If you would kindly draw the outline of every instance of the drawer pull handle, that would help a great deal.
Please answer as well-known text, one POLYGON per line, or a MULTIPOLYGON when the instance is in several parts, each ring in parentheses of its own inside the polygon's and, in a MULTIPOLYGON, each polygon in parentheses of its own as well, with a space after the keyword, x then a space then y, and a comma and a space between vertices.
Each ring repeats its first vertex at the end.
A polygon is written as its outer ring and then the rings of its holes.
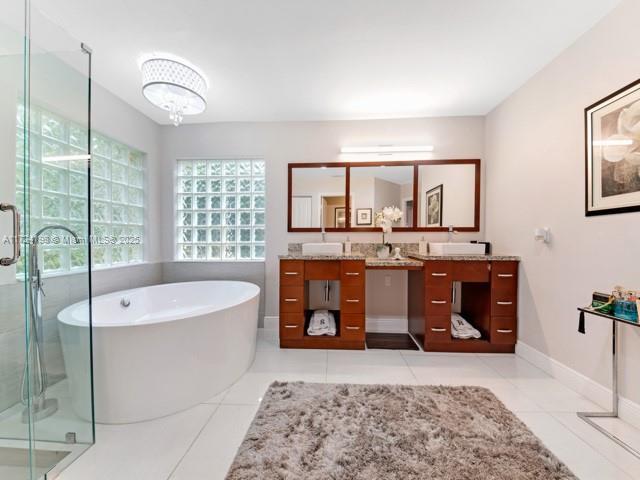
POLYGON ((508 334, 513 333, 513 330, 509 329, 497 329, 497 333, 508 334))
POLYGON ((284 326, 286 327, 284 328, 291 329, 298 328, 298 325, 292 325, 288 324, 284 326))
POLYGON ((290 272, 288 271, 283 273, 285 273, 285 275, 291 276, 295 276, 299 274, 299 272, 290 272))
POLYGON ((448 302, 445 300, 432 300, 431 303, 434 304, 445 304, 448 302))
POLYGON ((351 326, 346 326, 346 329, 349 330, 360 330, 361 327, 351 326))
POLYGON ((430 329, 434 332, 442 333, 447 331, 447 329, 445 328, 432 328, 430 329))
POLYGON ((431 274, 434 277, 446 277, 447 275, 447 273, 441 273, 435 272, 431 274))
POLYGON ((515 275, 511 274, 498 274, 498 277, 501 278, 511 278, 515 275))
POLYGON ((361 301, 358 299, 347 299, 346 302, 349 303, 358 303, 361 301))
POLYGON ((298 299, 294 298, 285 298, 285 302, 292 303, 298 302, 298 299))
POLYGON ((506 306, 513 305, 513 302, 511 301, 496 301, 497 305, 506 306))
POLYGON ((348 276, 358 276, 361 274, 358 272, 346 272, 345 274, 348 276))

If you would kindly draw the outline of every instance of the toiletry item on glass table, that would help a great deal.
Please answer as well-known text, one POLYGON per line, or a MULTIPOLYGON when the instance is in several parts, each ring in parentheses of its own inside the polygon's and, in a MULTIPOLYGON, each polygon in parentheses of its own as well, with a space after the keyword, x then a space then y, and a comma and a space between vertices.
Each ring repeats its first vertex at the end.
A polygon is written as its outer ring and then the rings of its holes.
POLYGON ((638 312, 640 309, 640 291, 629 290, 617 285, 610 294, 594 292, 592 298, 591 308, 599 312, 617 317, 629 321, 638 322, 638 312))
POLYGON ((613 308, 613 315, 619 318, 635 322, 638 322, 638 312, 640 305, 640 291, 628 290, 620 286, 615 286, 612 295, 614 297, 613 308))

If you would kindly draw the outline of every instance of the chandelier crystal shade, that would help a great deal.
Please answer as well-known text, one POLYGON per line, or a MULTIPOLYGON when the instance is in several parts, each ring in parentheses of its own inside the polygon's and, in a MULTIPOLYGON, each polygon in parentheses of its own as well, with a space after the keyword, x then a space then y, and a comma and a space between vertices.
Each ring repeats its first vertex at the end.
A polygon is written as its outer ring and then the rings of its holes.
POLYGON ((169 112, 170 119, 176 127, 181 123, 185 115, 195 115, 204 112, 206 108, 205 96, 208 86, 205 78, 194 69, 178 61, 166 58, 154 58, 144 61, 141 66, 143 81, 143 93, 146 99, 156 106, 169 112))

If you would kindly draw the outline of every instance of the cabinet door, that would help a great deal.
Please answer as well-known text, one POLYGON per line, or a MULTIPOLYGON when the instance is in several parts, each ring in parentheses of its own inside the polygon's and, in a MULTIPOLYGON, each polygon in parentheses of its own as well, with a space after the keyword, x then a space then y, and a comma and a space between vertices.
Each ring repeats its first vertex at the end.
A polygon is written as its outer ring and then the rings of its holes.
POLYGON ((517 337, 517 329, 516 331, 517 322, 515 317, 492 317, 491 322, 490 342, 494 344, 515 344, 517 337))
POLYGON ((364 285, 366 272, 365 269, 365 261, 341 261, 341 286, 360 286, 364 285))
POLYGON ((304 314, 280 314, 280 339, 298 339, 303 337, 304 333, 304 314))
POLYGON ((281 260, 280 265, 280 286, 301 286, 304 282, 304 261, 298 260, 281 260))
POLYGON ((342 313, 353 314, 357 313, 361 314, 365 314, 365 290, 364 285, 360 286, 341 286, 341 309, 342 313))
POLYGON ((452 283, 452 261, 424 261, 425 279, 425 284, 429 286, 442 287, 446 287, 452 283))
POLYGON ((304 286, 281 286, 280 291, 280 313, 302 313, 304 310, 304 286))
POLYGON ((425 343, 444 343, 451 342, 451 315, 446 316, 427 316, 426 320, 425 343))

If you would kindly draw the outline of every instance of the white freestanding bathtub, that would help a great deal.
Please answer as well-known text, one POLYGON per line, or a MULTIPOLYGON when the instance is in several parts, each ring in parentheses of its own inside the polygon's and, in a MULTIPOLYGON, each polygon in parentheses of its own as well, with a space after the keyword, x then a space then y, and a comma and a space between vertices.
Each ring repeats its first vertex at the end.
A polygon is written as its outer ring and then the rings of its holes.
MULTIPOLYGON (((230 386, 249 368, 255 356, 260 288, 254 284, 234 281, 201 281, 160 285, 118 292, 92 298, 95 417, 98 423, 129 423, 152 419, 178 412, 210 399, 230 386)), ((65 308, 58 315, 64 360, 76 414, 89 420, 86 359, 89 354, 86 340, 88 324, 88 302, 84 301, 65 308)))

